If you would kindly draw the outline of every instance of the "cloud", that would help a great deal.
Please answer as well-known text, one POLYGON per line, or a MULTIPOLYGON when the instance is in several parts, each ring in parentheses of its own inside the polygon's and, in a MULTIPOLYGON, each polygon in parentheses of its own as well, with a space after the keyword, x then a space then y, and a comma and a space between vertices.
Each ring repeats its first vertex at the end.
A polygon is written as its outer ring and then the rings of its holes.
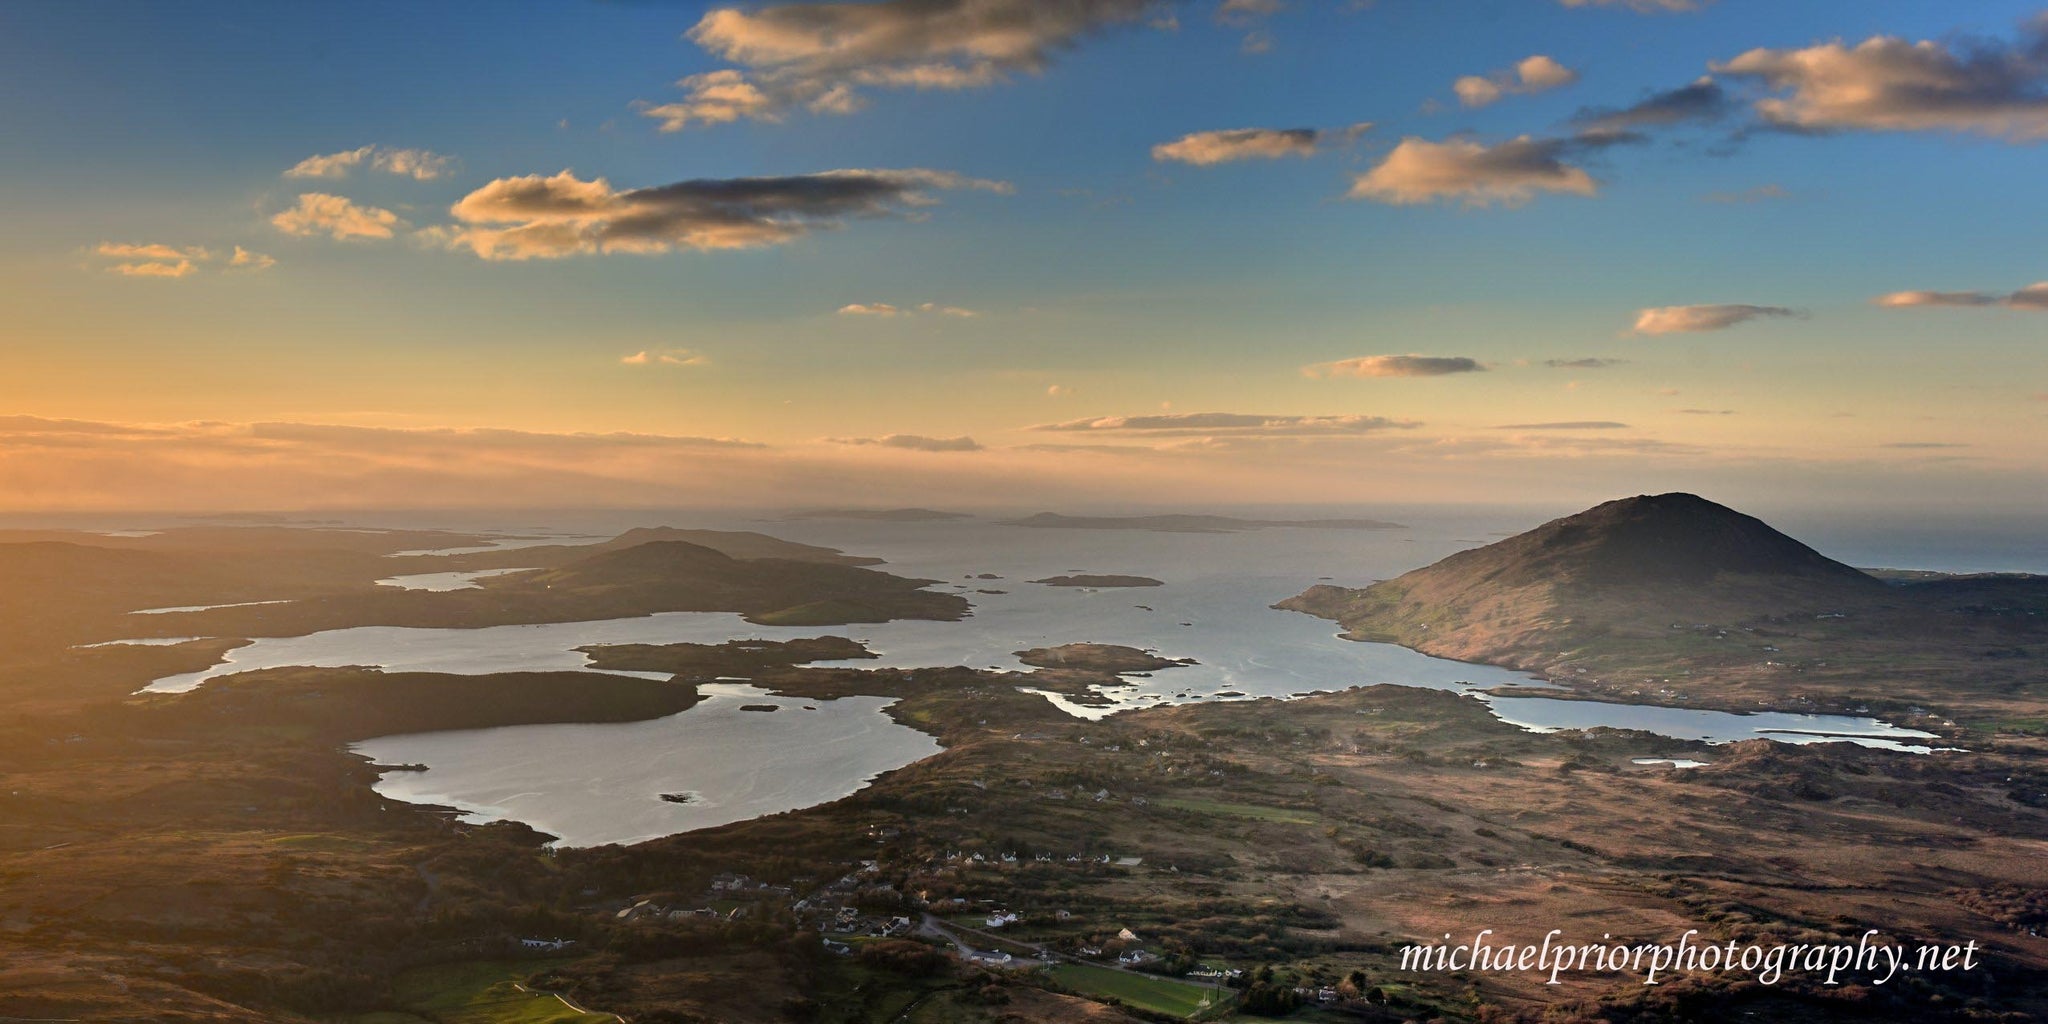
POLYGON ((113 264, 107 268, 109 272, 125 276, 163 278, 182 278, 197 273, 199 268, 191 260, 179 260, 174 262, 134 262, 113 264))
POLYGON ((688 349, 669 349, 665 350, 643 350, 623 357, 619 360, 621 364, 631 366, 676 366, 680 367, 706 365, 710 362, 709 358, 688 349))
POLYGON ((275 258, 266 254, 255 252, 236 245, 233 249, 233 253, 227 264, 229 267, 251 272, 266 271, 277 264, 275 258))
POLYGON ((1046 389, 1045 393, 1047 397, 1056 399, 1070 396, 1074 390, 1069 386, 1058 384, 1050 384, 1046 389))
POLYGON ((1452 89, 1465 107, 1480 107, 1488 105, 1509 94, 1533 94, 1569 85, 1578 80, 1579 74, 1549 56, 1538 54, 1523 59, 1510 68, 1498 70, 1484 76, 1470 75, 1457 78, 1452 89))
POLYGON ((1798 311, 1784 307, 1741 304, 1703 304, 1648 308, 1639 311, 1633 329, 1634 333, 1644 335, 1659 335, 1671 333, 1712 331, 1726 329, 1754 319, 1795 317, 1801 315, 1798 311))
POLYGON ((1019 72, 1035 73, 1050 65, 1053 55, 1110 26, 1138 21, 1155 6, 1154 0, 882 0, 878 2, 781 3, 751 9, 719 8, 707 12, 685 35, 708 53, 738 66, 691 76, 676 83, 686 94, 675 102, 640 105, 641 113, 660 122, 663 132, 744 119, 775 121, 796 107, 824 114, 849 114, 866 106, 862 88, 959 90, 989 86, 1019 72))
POLYGON ((707 251, 786 244, 816 231, 835 229, 849 219, 903 218, 937 202, 931 191, 975 188, 1005 194, 1013 190, 1007 183, 975 179, 943 171, 909 170, 837 170, 791 176, 693 180, 633 190, 615 190, 606 179, 580 180, 567 170, 549 177, 535 175, 497 179, 468 194, 451 208, 452 215, 465 226, 445 231, 441 237, 450 247, 468 250, 487 260, 518 260, 613 252, 648 254, 687 248, 707 251))
POLYGON ((908 434, 891 434, 876 438, 829 438, 834 443, 848 445, 864 446, 868 445, 925 452, 971 452, 983 450, 983 446, 968 436, 939 438, 908 434))
POLYGON ((1311 365, 1303 368, 1303 374, 1314 377, 1431 377, 1485 371, 1485 366, 1468 357, 1440 357, 1409 354, 1365 356, 1311 365))
POLYGON ((1493 428, 1499 430, 1596 430, 1627 429, 1629 424, 1611 421, 1564 421, 1558 422, 1528 423, 1503 425, 1493 428))
POLYGON ((1687 85, 1654 93, 1630 106, 1621 108, 1585 108, 1573 117, 1573 122, 1582 132, 1597 134, 1623 133, 1649 127, 1664 127, 1684 122, 1716 120, 1728 114, 1733 108, 1733 103, 1724 88, 1711 77, 1702 77, 1687 85))
POLYGON ((1954 449, 1971 447, 1967 444, 1935 442, 1897 442, 1882 444, 1877 447, 1889 449, 1954 449))
POLYGON ((1334 139, 1344 142, 1353 141, 1374 127, 1371 122, 1361 122, 1339 129, 1294 128, 1288 129, 1249 128, 1195 132, 1152 147, 1151 154, 1156 162, 1174 161, 1200 166, 1251 159, 1277 159, 1285 157, 1314 157, 1322 143, 1334 139))
POLYGON ((1885 308, 1966 307, 2000 306, 2033 310, 2048 310, 2048 282, 2039 282, 2010 293, 1999 293, 1979 291, 1902 291, 1879 296, 1872 300, 1873 304, 1885 308))
POLYGON ((1561 4, 1568 8, 1593 7, 1622 7, 1641 13, 1672 13, 1698 11, 1713 0, 1560 0, 1561 4))
POLYGON ((1248 128, 1198 132, 1185 135, 1174 141, 1153 146, 1150 153, 1155 161, 1175 161, 1202 166, 1248 159, 1275 159, 1288 156, 1309 157, 1316 154, 1319 131, 1311 128, 1279 129, 1248 128))
POLYGON ((1543 362, 1544 366, 1556 369, 1597 369, 1606 368, 1627 363, 1625 359, 1598 357, 1586 357, 1573 359, 1548 359, 1543 362))
POLYGON ((1539 140, 1526 135, 1490 146, 1463 138, 1434 143, 1417 137, 1404 138, 1375 168, 1354 178, 1346 197, 1399 205, 1407 205, 1456 200, 1469 207, 1519 206, 1541 191, 1591 196, 1597 194, 1597 185, 1588 173, 1559 159, 1574 143, 1568 140, 1539 140))
POLYGON ((2024 27, 2017 43, 1987 41, 1964 45, 1875 35, 1853 46, 1837 40, 1800 49, 1753 49, 1711 68, 1722 75, 1756 80, 1773 94, 1755 100, 1754 111, 1770 125, 1803 131, 1949 131, 2024 142, 2048 139, 2048 22, 2038 16, 2024 27))
POLYGON ((962 307, 927 302, 911 307, 901 307, 887 303, 853 303, 842 306, 836 312, 841 315, 890 317, 916 315, 935 315, 962 318, 973 318, 980 315, 977 311, 962 307))
POLYGON ((285 233, 302 236, 329 235, 338 240, 354 238, 388 239, 405 223, 394 212, 376 207, 359 205, 344 197, 318 192, 301 194, 296 205, 273 216, 270 223, 285 233))
POLYGON ((1417 427, 1420 423, 1363 415, 1316 416, 1221 413, 1170 413, 1162 414, 1086 418, 1031 426, 1031 431, 1136 434, 1159 436, 1181 436, 1218 434, 1272 436, 1335 435, 1356 434, 1417 427))
MULTIPOLYGON (((179 279, 200 273, 205 265, 219 263, 216 252, 201 246, 176 246, 160 243, 101 242, 91 249, 91 255, 112 262, 103 265, 106 272, 128 277, 164 279, 179 279)), ((276 263, 271 257, 235 246, 226 266, 237 270, 252 271, 267 269, 276 263)))
POLYGON ((1699 408, 1685 408, 1676 410, 1679 414, 1692 415, 1724 416, 1735 415, 1735 410, 1723 409, 1718 410, 1699 408))
POLYGON ((449 175, 455 163, 454 158, 421 149, 398 149, 371 145, 335 153, 308 157, 283 173, 288 178, 344 179, 354 168, 366 165, 374 169, 423 181, 435 180, 449 175))

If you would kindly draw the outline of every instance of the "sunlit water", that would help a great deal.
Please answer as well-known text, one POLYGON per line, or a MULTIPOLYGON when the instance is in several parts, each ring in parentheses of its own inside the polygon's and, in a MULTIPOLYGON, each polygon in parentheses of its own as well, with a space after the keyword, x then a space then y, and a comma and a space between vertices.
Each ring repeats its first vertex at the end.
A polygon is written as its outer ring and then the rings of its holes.
POLYGON ((353 749, 380 764, 430 766, 424 771, 388 771, 376 787, 382 795, 403 801, 456 807, 472 820, 516 819, 571 846, 629 843, 816 805, 850 795, 880 774, 939 752, 937 741, 884 715, 889 699, 861 697, 816 701, 779 697, 740 683, 701 685, 706 701, 681 714, 635 723, 538 725, 391 736, 356 744, 353 749), (687 802, 664 801, 663 795, 683 796, 687 802), (742 710, 767 705, 776 711, 742 710))
MULTIPOLYGON (((798 638, 838 633, 864 642, 880 658, 843 663, 859 667, 969 666, 1022 671, 1015 651, 1074 642, 1121 644, 1197 661, 1104 689, 1105 707, 1046 697, 1076 717, 1097 718, 1133 707, 1265 697, 1286 698, 1382 682, 1471 693, 1500 686, 1545 686, 1516 671, 1431 658, 1397 646, 1344 641, 1330 622, 1269 607, 1319 580, 1357 587, 1493 539, 1517 523, 1424 522, 1402 531, 1271 530, 1203 535, 1016 528, 987 522, 709 521, 699 515, 676 525, 747 529, 887 559, 887 571, 942 581, 932 588, 964 594, 975 610, 962 622, 907 621, 825 628, 757 626, 729 613, 669 613, 629 619, 458 629, 358 627, 295 637, 257 638, 211 669, 158 679, 148 690, 176 693, 221 676, 263 667, 373 665, 391 670, 461 673, 587 669, 582 645, 798 638), (1027 581, 1072 572, 1144 575, 1164 581, 1160 588, 1055 588, 1027 581)), ((426 763, 428 772, 388 772, 378 789, 395 798, 452 805, 476 816, 523 820, 576 845, 642 838, 800 807, 846 795, 876 774, 935 751, 928 737, 887 720, 874 701, 796 702, 819 709, 798 714, 741 712, 738 703, 791 701, 722 691, 695 709, 653 723, 539 726, 388 737, 358 746, 381 763, 426 763), (697 792, 702 803, 663 803, 660 792, 697 792)), ((1926 751, 1929 734, 1859 717, 1725 712, 1518 696, 1482 697, 1500 719, 1535 731, 1610 726, 1716 743, 1763 736, 1786 742, 1846 741, 1898 750, 1926 751)), ((655 521, 645 515, 577 526, 593 536, 655 521)))

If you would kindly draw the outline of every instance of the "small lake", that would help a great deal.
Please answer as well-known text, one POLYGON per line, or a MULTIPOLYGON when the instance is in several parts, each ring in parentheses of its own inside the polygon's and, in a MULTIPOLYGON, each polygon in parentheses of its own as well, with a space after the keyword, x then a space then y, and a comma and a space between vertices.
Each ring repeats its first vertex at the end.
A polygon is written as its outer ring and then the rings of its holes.
POLYGON ((381 795, 405 802, 455 807, 471 821, 518 820, 573 847, 635 842, 808 807, 849 796, 880 774, 940 752, 933 737, 897 723, 883 713, 893 699, 850 696, 828 701, 774 696, 749 685, 720 683, 699 686, 706 699, 686 712, 650 721, 620 724, 556 724, 387 736, 355 744, 351 749, 383 765, 429 765, 425 771, 387 771, 375 788, 381 795), (687 796, 687 802, 664 801, 663 794, 687 796), (776 711, 742 710, 743 706, 774 707, 776 711))

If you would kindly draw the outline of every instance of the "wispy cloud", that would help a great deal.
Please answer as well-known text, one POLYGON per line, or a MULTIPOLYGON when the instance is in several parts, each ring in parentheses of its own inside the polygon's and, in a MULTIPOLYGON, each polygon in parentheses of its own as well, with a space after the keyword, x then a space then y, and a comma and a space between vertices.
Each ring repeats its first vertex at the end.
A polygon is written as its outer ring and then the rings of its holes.
POLYGON ((233 270, 250 272, 268 269, 277 262, 271 257, 235 246, 231 257, 222 262, 216 252, 202 246, 176 246, 159 243, 102 242, 91 248, 91 254, 102 261, 101 266, 106 272, 128 277, 163 279, 179 279, 199 274, 206 265, 221 265, 233 270))
POLYGON ((1639 311, 1632 329, 1634 333, 1642 335, 1659 335, 1673 333, 1714 331, 1726 329, 1759 318, 1787 318, 1801 316, 1800 311, 1785 307, 1743 304, 1703 304, 1647 308, 1639 311))
POLYGON ((341 179, 358 167, 365 167, 422 181, 436 180, 451 173, 455 164, 454 158, 422 149, 404 149, 367 145, 355 149, 307 157, 283 173, 288 178, 341 179))
POLYGON ((359 204, 342 196, 317 192, 300 194, 295 205, 271 217, 272 225, 288 234, 303 236, 327 235, 337 240, 390 238, 406 224, 398 215, 387 209, 359 204))
POLYGON ((1368 433, 1418 427, 1419 423, 1365 415, 1340 415, 1332 416, 1247 414, 1211 412, 1207 413, 1175 413, 1085 418, 1031 426, 1031 431, 1098 433, 1161 436, 1240 434, 1272 436, 1339 435, 1368 433))
POLYGON ((990 86, 1016 73, 1036 73, 1047 67, 1055 54, 1110 26, 1136 22, 1156 6, 1151 0, 883 0, 876 2, 778 3, 747 10, 729 7, 710 10, 687 32, 687 37, 710 54, 738 66, 690 76, 677 82, 685 96, 672 102, 640 104, 641 112, 667 131, 745 119, 775 121, 797 108, 824 114, 850 114, 866 106, 865 89, 958 90, 990 86))
POLYGON ((1573 359, 1545 359, 1542 365, 1556 369, 1597 369, 1606 368, 1627 363, 1625 359, 1598 357, 1585 357, 1573 359))
POLYGON ((921 315, 933 315, 963 318, 974 318, 981 314, 971 309, 928 302, 912 306, 901 306, 878 302, 874 303, 853 303, 842 306, 836 311, 839 315, 863 317, 891 317, 921 315))
POLYGON ((1523 59, 1511 67, 1485 74, 1459 77, 1453 84, 1453 91, 1464 106, 1477 108, 1492 104, 1507 95, 1530 94, 1542 92, 1572 84, 1579 79, 1578 73, 1546 55, 1536 54, 1523 59))
POLYGON ((1767 124, 1803 131, 1948 131, 2025 142, 2048 139, 2048 21, 2038 16, 2024 25, 2016 42, 1979 41, 1966 45, 1875 35, 1853 46, 1838 40, 1797 49, 1757 48, 1711 67, 1719 74, 1757 81, 1772 94, 1755 100, 1754 110, 1767 124))
POLYGON ((633 366, 660 366, 683 367, 707 365, 710 361, 708 357, 688 349, 667 349, 663 350, 643 350, 620 358, 619 362, 624 365, 633 366))
POLYGON ((1375 378, 1430 377, 1485 371, 1486 366, 1469 357, 1448 357, 1407 354, 1365 356, 1314 364, 1303 368, 1303 374, 1313 377, 1364 377, 1375 378))
POLYGON ((1585 108, 1573 117, 1573 123, 1580 131, 1601 134, 1632 132, 1645 128, 1666 127, 1692 121, 1712 121, 1724 117, 1734 109, 1734 104, 1724 89, 1712 77, 1702 77, 1685 86, 1653 93, 1633 104, 1623 108, 1585 108))
POLYGON ((1346 196, 1402 206, 1453 200, 1469 207, 1518 206, 1542 192, 1595 196, 1599 186, 1586 171, 1561 159, 1575 145, 1571 140, 1537 139, 1527 135, 1492 145, 1464 139, 1433 142, 1416 137, 1405 138, 1372 169, 1355 177, 1346 196))
POLYGON ((1194 132, 1151 148, 1153 160, 1179 162, 1200 166, 1254 159, 1277 159, 1285 157, 1312 157, 1318 153, 1319 146, 1333 138, 1346 142, 1354 140, 1372 128, 1372 122, 1360 122, 1341 129, 1293 128, 1288 129, 1248 128, 1194 132))
POLYGON ((2048 282, 2039 282, 2009 293, 1978 291, 1929 291, 1921 290, 1894 292, 1876 297, 1872 300, 1873 304, 1883 308, 1972 307, 2001 306, 2011 308, 2048 311, 2048 282))
POLYGON ((974 452, 983 450, 983 446, 969 436, 943 438, 909 434, 890 434, 880 437, 843 437, 827 439, 836 444, 862 446, 873 446, 927 452, 974 452))
POLYGON ((617 190, 604 177, 585 181, 568 172, 497 179, 463 197, 450 211, 462 226, 442 233, 447 244, 493 261, 556 258, 597 253, 663 253, 679 248, 718 250, 781 245, 818 231, 838 228, 848 219, 903 218, 937 203, 933 191, 975 189, 1007 194, 1009 184, 927 169, 898 170, 835 170, 794 176, 692 180, 640 189, 617 190))

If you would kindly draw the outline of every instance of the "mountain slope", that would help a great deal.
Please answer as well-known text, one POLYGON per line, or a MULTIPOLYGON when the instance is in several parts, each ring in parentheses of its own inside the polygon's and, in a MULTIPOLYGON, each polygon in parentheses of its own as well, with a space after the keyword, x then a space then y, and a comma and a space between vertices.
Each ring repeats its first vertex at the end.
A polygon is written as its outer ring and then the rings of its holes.
POLYGON ((1801 711, 1933 707, 1983 720, 2035 721, 2048 697, 2048 682, 2033 665, 2048 643, 2048 579, 1884 581, 1826 557, 1756 519, 1690 494, 1623 498, 1364 588, 1316 585, 1276 606, 1338 621, 1349 639, 1397 643, 1432 655, 1538 672, 1584 692, 1631 701, 1753 711, 1761 706, 1801 711))

